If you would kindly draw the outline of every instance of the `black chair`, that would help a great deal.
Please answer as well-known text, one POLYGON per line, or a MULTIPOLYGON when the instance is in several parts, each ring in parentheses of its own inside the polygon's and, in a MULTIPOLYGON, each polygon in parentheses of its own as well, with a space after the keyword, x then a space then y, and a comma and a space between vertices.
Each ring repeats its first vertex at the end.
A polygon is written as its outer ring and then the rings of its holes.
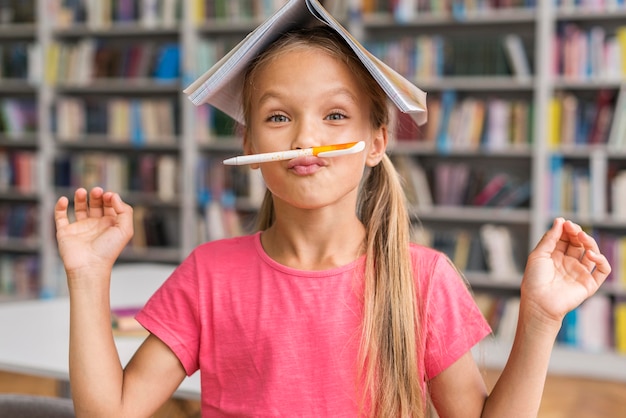
POLYGON ((5 418, 75 418, 74 407, 71 399, 19 394, 5 394, 0 394, 0 417, 5 418))

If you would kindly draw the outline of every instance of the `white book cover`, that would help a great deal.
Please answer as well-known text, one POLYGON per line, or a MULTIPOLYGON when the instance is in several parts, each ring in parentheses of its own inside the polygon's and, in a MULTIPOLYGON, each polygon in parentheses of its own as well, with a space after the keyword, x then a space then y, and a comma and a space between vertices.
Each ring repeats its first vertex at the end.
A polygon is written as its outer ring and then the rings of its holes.
POLYGON ((241 98, 242 80, 249 63, 284 32, 292 29, 309 25, 327 25, 337 31, 354 51, 369 71, 385 91, 390 99, 402 112, 409 113, 419 125, 426 122, 426 93, 421 90, 366 50, 358 41, 325 10, 317 0, 290 0, 281 8, 253 31, 211 68, 190 85, 184 91, 195 105, 208 103, 218 108, 239 122, 243 124, 243 113, 241 107, 241 98))

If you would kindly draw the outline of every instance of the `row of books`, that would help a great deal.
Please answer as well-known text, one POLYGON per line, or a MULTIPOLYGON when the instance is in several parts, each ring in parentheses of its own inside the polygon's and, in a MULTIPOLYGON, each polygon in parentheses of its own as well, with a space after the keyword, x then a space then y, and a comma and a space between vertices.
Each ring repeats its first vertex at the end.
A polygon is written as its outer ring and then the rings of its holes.
MULTIPOLYGON (((557 337, 557 342, 564 346, 573 347, 587 352, 598 353, 614 351, 621 354, 626 354, 626 300, 615 300, 603 295, 596 295, 586 301, 579 307, 567 314, 557 337)), ((474 296, 477 304, 490 325, 496 337, 499 341, 511 343, 514 339, 517 326, 520 301, 519 297, 512 297, 500 296, 484 292, 477 292, 474 296)))
POLYGON ((38 239, 38 233, 37 229, 38 223, 38 217, 37 208, 34 204, 28 203, 19 203, 15 204, 3 203, 0 206, 0 241, 11 239, 17 239, 27 241, 34 241, 38 239))
POLYGON ((181 20, 181 0, 52 0, 50 6, 55 27, 64 28, 77 24, 83 23, 93 28, 106 28, 119 23, 134 23, 149 28, 161 27, 165 28, 174 27, 181 20))
POLYGON ((29 72, 31 63, 32 51, 36 49, 33 42, 18 41, 16 42, 0 44, 0 80, 5 79, 27 79, 29 72))
POLYGON ((570 160, 561 155, 556 154, 550 156, 550 163, 547 182, 548 188, 547 201, 549 213, 569 213, 582 219, 603 218, 607 215, 614 221, 626 221, 626 167, 610 164, 606 172, 601 172, 593 169, 588 161, 578 159, 570 160))
POLYGON ((5 192, 10 191, 25 194, 34 194, 37 189, 37 154, 31 151, 23 151, 19 150, 13 151, 0 148, 0 190, 5 192))
POLYGON ((38 128, 38 115, 37 104, 34 99, 28 98, 5 98, 0 100, 0 132, 2 135, 12 139, 18 140, 26 134, 37 132, 38 128))
POLYGON ((135 205, 133 212, 133 220, 134 234, 129 245, 136 251, 156 247, 164 247, 175 248, 179 246, 179 239, 180 223, 177 216, 174 216, 166 211, 142 205, 135 205))
POLYGON ((194 136, 198 144, 209 144, 219 140, 221 138, 231 140, 240 133, 242 127, 235 122, 232 118, 219 110, 211 106, 197 106, 194 110, 194 136))
POLYGON ((140 146, 148 144, 174 144, 179 130, 177 114, 178 110, 178 104, 175 100, 156 98, 144 99, 120 97, 114 97, 106 99, 61 96, 56 99, 55 108, 56 116, 53 120, 53 129, 59 140, 75 142, 88 139, 88 135, 105 135, 111 143, 130 143, 136 146, 140 146))
POLYGON ((59 156, 54 165, 54 183, 56 187, 73 189, 77 187, 91 188, 96 186, 100 186, 107 190, 115 190, 121 193, 134 192, 147 194, 166 202, 174 201, 178 197, 180 169, 176 156, 146 153, 121 155, 98 152, 87 152, 59 156))
POLYGON ((244 20, 263 20, 268 17, 285 4, 287 0, 194 0, 193 7, 193 15, 195 23, 201 23, 207 20, 227 20, 231 21, 244 20))
POLYGON ((36 11, 36 0, 0 0, 0 24, 13 24, 32 23, 35 21, 36 11))
POLYGON ((419 35, 417 36, 407 36, 390 40, 372 40, 364 42, 364 46, 371 52, 407 78, 419 84, 420 79, 446 76, 509 75, 515 74, 510 59, 510 54, 504 37, 487 37, 483 35, 467 36, 460 37, 451 35, 419 35))
POLYGON ((556 93, 552 98, 549 105, 550 115, 548 138, 549 146, 554 149, 563 146, 610 144, 616 148, 626 144, 622 144, 623 140, 619 137, 620 133, 616 130, 612 131, 612 125, 620 123, 620 118, 626 116, 626 109, 620 109, 617 114, 617 91, 610 89, 599 89, 594 98, 565 91, 556 93))
POLYGON ((487 13, 495 11, 493 10, 516 8, 534 8, 537 0, 431 0, 362 0, 362 11, 367 14, 391 14, 399 21, 406 21, 417 16, 421 13, 429 13, 446 15, 451 14, 459 18, 468 14, 487 13))
POLYGON ((475 229, 462 228, 436 228, 416 227, 413 232, 413 239, 417 242, 436 249, 446 254, 460 271, 468 273, 487 273, 494 282, 519 284, 522 276, 520 262, 516 257, 517 244, 513 242, 513 233, 507 226, 486 223, 475 229))
POLYGON ((208 200, 204 205, 198 219, 198 231, 197 242, 205 242, 232 237, 241 236, 246 232, 242 223, 241 217, 236 207, 236 197, 231 191, 227 190, 221 194, 221 198, 215 198, 205 195, 208 200))
POLYGON ((40 264, 37 256, 29 255, 22 255, 0 254, 0 299, 4 296, 28 299, 33 299, 38 297, 40 293, 39 276, 40 264))
POLYGON ((489 324, 497 340, 506 343, 512 343, 516 331, 519 315, 520 298, 516 296, 507 297, 485 292, 476 292, 473 297, 483 315, 489 324))
POLYGON ((612 285, 619 289, 626 289, 626 236, 620 233, 595 229, 587 231, 595 238, 598 243, 601 253, 606 256, 612 268, 611 272, 607 279, 607 283, 612 285))
POLYGON ((578 10, 600 12, 608 12, 626 9, 626 2, 623 0, 553 0, 558 8, 558 10, 565 11, 573 11, 578 10))
POLYGON ((472 165, 464 162, 439 162, 425 169, 418 161, 411 157, 398 155, 393 157, 396 166, 403 179, 408 202, 418 208, 430 208, 433 204, 445 206, 471 206, 505 208, 528 207, 531 196, 530 178, 517 176, 506 171, 500 171, 472 165))
POLYGON ((496 97, 482 98, 472 96, 460 97, 453 91, 445 91, 439 96, 434 96, 429 99, 429 117, 427 123, 419 129, 403 115, 399 113, 396 131, 399 140, 419 139, 432 142, 440 151, 457 150, 477 150, 482 149, 488 151, 515 149, 527 149, 532 140, 533 106, 531 101, 526 99, 509 99, 496 97))
POLYGON ((116 44, 98 41, 93 38, 87 38, 74 43, 52 43, 47 54, 46 80, 52 84, 69 84, 84 85, 97 79, 117 78, 130 79, 152 79, 163 82, 177 80, 180 76, 180 44, 171 42, 159 43, 150 41, 116 44))
POLYGON ((591 177, 591 171, 589 166, 584 164, 574 164, 568 161, 562 155, 552 155, 550 159, 549 181, 548 182, 549 190, 547 202, 551 213, 571 213, 583 219, 588 219, 592 216, 602 216, 605 209, 604 202, 597 199, 592 186, 594 183, 591 177))
POLYGON ((613 351, 622 354, 626 354, 626 300, 617 299, 613 302, 609 297, 601 295, 595 295, 580 306, 566 315, 557 339, 559 343, 589 352, 599 353, 613 351))
POLYGON ((574 23, 567 22, 558 26, 554 39, 553 71, 554 75, 577 79, 620 79, 626 76, 626 67, 623 63, 623 57, 626 53, 626 26, 618 26, 613 32, 602 26, 594 26, 590 28, 584 28, 574 23))
POLYGON ((256 208, 260 207, 265 194, 266 187, 259 170, 252 170, 248 167, 242 166, 225 166, 222 162, 223 158, 203 156, 198 160, 196 182, 197 200, 203 211, 210 204, 216 202, 225 207, 233 207, 238 208, 237 200, 245 200, 247 207, 256 208))

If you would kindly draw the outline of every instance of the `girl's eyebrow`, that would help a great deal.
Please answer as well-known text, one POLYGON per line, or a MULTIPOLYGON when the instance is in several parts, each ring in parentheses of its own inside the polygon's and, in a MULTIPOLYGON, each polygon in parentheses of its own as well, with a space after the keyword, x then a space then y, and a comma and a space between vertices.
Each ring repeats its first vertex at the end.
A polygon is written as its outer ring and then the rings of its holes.
MULTIPOLYGON (((350 89, 340 86, 332 89, 324 92, 324 96, 327 97, 344 96, 354 104, 358 104, 357 98, 350 89)), ((275 90, 270 89, 261 95, 258 102, 258 106, 262 105, 266 102, 272 99, 276 99, 279 100, 285 96, 285 95, 275 90)))

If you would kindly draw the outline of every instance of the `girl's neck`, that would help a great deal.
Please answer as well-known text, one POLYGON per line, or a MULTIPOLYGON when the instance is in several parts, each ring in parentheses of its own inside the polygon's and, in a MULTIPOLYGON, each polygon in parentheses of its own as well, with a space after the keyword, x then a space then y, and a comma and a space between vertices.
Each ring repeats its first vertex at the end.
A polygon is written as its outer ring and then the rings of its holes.
POLYGON ((285 266, 303 270, 324 270, 342 266, 350 263, 364 253, 365 227, 353 213, 351 216, 333 217, 323 220, 318 217, 314 220, 309 217, 280 217, 268 230, 264 231, 261 237, 261 241, 265 251, 272 259, 285 266))

